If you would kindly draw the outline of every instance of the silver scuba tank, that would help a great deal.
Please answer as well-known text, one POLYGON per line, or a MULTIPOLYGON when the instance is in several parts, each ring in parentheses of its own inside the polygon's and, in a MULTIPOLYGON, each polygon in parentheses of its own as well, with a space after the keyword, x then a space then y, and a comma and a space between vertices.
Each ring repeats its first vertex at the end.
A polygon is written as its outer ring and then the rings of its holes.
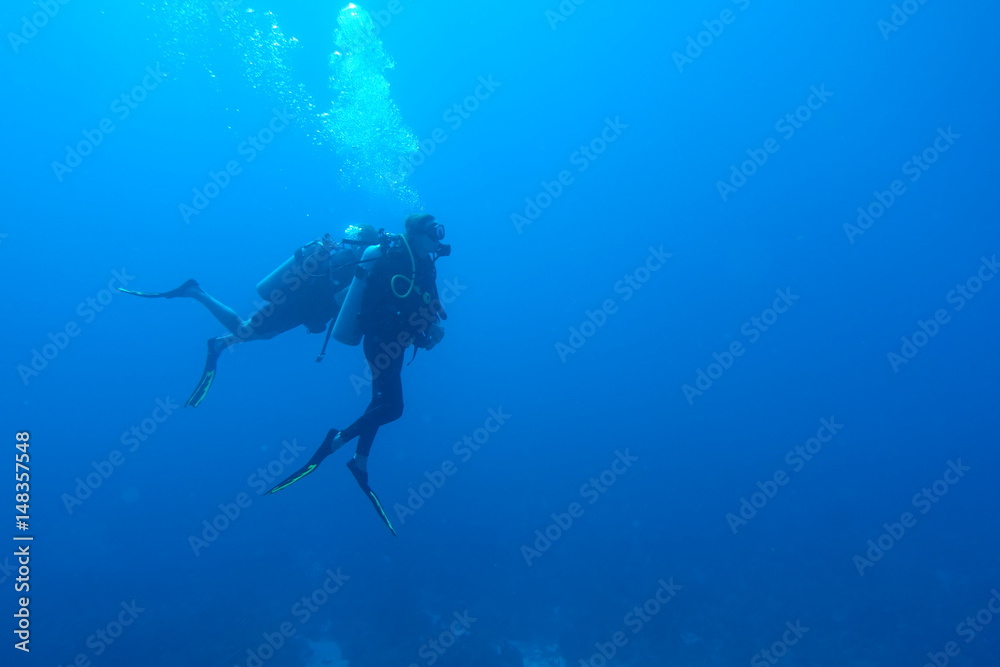
POLYGON ((326 265, 316 257, 325 251, 322 241, 314 241, 301 247, 290 257, 259 282, 256 286, 257 292, 262 299, 272 302, 287 296, 301 288, 304 282, 316 277, 314 274, 318 267, 326 265))
MULTIPOLYGON (((362 334, 360 319, 361 310, 363 306, 369 272, 367 270, 356 273, 351 283, 333 328, 333 336, 338 342, 348 345, 357 345, 361 342, 362 334)), ((364 252, 361 259, 362 265, 370 265, 383 254, 380 246, 374 245, 368 247, 364 252)))

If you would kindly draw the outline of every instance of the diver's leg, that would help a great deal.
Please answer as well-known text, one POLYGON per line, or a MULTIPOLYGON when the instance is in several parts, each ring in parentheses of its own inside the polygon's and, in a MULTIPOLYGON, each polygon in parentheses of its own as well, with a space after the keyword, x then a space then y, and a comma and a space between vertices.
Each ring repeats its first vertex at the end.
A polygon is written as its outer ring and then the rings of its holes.
POLYGON ((403 349, 396 357, 391 359, 388 367, 377 373, 375 359, 380 352, 379 339, 371 336, 365 336, 363 345, 367 362, 373 371, 372 398, 364 414, 354 423, 334 438, 334 446, 339 447, 354 437, 358 437, 355 457, 347 461, 347 467, 383 522, 394 536, 396 532, 382 504, 377 495, 368 484, 367 459, 379 427, 400 417, 403 409, 401 379, 403 356, 403 349))
POLYGON ((236 314, 236 312, 207 293, 203 288, 195 284, 195 286, 187 291, 184 295, 194 299, 206 307, 215 318, 232 334, 238 335, 238 331, 244 324, 243 320, 236 314))
MULTIPOLYGON (((403 401, 400 369, 393 373, 384 373, 379 376, 377 395, 379 403, 370 418, 369 423, 377 425, 359 434, 353 461, 356 468, 367 475, 367 463, 369 454, 379 426, 395 421, 403 414, 403 401)), ((377 382, 373 380, 373 388, 377 382)))
POLYGON ((252 314, 249 318, 241 322, 234 333, 238 341, 227 344, 230 346, 239 342, 248 342, 260 340, 268 340, 293 329, 303 324, 301 313, 293 304, 285 303, 281 305, 270 303, 252 314))
POLYGON ((150 292, 142 292, 118 288, 122 292, 139 296, 153 298, 192 298, 203 304, 230 333, 236 334, 238 329, 243 323, 237 314, 230 308, 226 306, 210 295, 193 279, 189 279, 180 286, 170 291, 154 293, 150 292))
POLYGON ((365 412, 357 421, 337 436, 345 443, 354 437, 359 438, 352 466, 367 477, 367 460, 378 428, 399 418, 403 411, 403 396, 401 378, 404 350, 390 360, 388 367, 378 371, 375 362, 376 357, 382 353, 378 337, 366 336, 364 342, 366 359, 373 373, 372 390, 372 398, 365 412))

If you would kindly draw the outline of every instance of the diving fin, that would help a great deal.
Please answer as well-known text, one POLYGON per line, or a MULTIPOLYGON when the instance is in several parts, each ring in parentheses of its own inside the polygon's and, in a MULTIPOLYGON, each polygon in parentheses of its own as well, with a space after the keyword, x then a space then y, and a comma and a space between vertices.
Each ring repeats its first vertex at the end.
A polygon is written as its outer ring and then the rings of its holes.
POLYGON ((356 467, 353 457, 346 464, 361 489, 369 499, 381 519, 395 537, 397 534, 378 497, 367 483, 367 474, 356 467))
POLYGON ((177 288, 164 292, 144 292, 128 289, 121 287, 117 288, 120 292, 146 298, 173 298, 187 296, 186 292, 193 288, 200 287, 195 279, 189 279, 177 288))
POLYGON ((206 397, 216 375, 217 361, 221 353, 221 349, 217 348, 217 343, 220 339, 216 338, 208 339, 208 351, 204 370, 198 384, 186 402, 184 407, 198 407, 206 397))
POLYGON ((216 375, 216 370, 214 365, 210 368, 207 366, 197 386, 185 403, 185 407, 198 407, 207 395, 216 375))
POLYGON ((338 429, 330 429, 327 435, 318 449, 309 461, 304 466, 268 491, 267 494, 272 494, 285 488, 298 481, 315 470, 324 459, 335 451, 333 445, 333 441, 340 432, 338 429))

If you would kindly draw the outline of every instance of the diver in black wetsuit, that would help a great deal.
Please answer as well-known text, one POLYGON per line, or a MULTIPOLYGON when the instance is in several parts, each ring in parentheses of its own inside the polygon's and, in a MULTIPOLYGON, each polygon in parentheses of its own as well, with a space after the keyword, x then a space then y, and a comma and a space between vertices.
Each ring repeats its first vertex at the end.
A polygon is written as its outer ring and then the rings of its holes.
POLYGON ((328 325, 337 315, 363 249, 377 241, 377 233, 371 225, 347 227, 344 242, 336 243, 329 234, 298 249, 294 256, 258 284, 257 291, 268 303, 244 320, 232 309, 209 294, 193 279, 168 292, 150 293, 119 288, 122 292, 148 298, 191 298, 204 305, 230 333, 207 340, 207 357, 203 375, 184 406, 196 407, 205 399, 215 377, 218 358, 226 348, 245 342, 267 340, 301 325, 306 327, 309 333, 323 333, 328 325))
POLYGON ((437 293, 435 264, 431 253, 436 253, 444 236, 444 228, 431 215, 413 215, 406 220, 406 236, 390 246, 381 258, 371 267, 359 320, 365 358, 372 372, 372 399, 364 414, 335 438, 334 446, 359 438, 355 457, 350 463, 355 474, 367 481, 367 458, 379 427, 400 418, 403 411, 401 373, 405 351, 412 343, 416 348, 431 349, 443 338, 444 330, 439 323, 446 316, 437 293))
POLYGON ((437 295, 435 260, 450 253, 450 246, 441 243, 445 229, 430 214, 408 216, 404 236, 383 236, 381 245, 366 252, 333 331, 334 337, 344 343, 357 344, 357 337, 363 337, 363 350, 372 374, 372 398, 364 413, 353 423, 342 431, 331 429, 318 450, 305 466, 269 491, 273 493, 293 483, 313 471, 321 461, 351 440, 358 438, 355 456, 346 463, 359 485, 369 498, 390 530, 395 532, 376 496, 368 484, 367 461, 374 439, 380 427, 399 418, 403 411, 401 374, 405 352, 410 345, 430 350, 443 338, 444 330, 439 323, 447 317, 437 295))

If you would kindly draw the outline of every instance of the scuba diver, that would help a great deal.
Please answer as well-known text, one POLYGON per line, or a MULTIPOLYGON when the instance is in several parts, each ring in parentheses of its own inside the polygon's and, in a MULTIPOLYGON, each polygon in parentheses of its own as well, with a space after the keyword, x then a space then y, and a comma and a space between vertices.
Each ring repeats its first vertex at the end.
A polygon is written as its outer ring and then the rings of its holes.
MULTIPOLYGON (((234 310, 210 295, 192 278, 171 291, 155 293, 118 288, 121 292, 147 298, 191 298, 204 305, 230 333, 208 339, 205 368, 198 384, 184 406, 197 407, 204 400, 215 378, 218 358, 225 349, 244 342, 269 339, 301 325, 305 326, 310 334, 327 332, 327 341, 356 268, 357 261, 366 247, 379 241, 376 230, 371 225, 355 226, 347 227, 343 240, 337 243, 329 234, 297 249, 294 255, 256 285, 260 297, 269 302, 244 321, 234 310)), ((317 362, 322 360, 326 347, 325 341, 317 362)))
POLYGON ((440 324, 447 316, 438 297, 435 262, 440 257, 450 255, 450 246, 442 243, 445 228, 429 214, 410 215, 405 221, 405 235, 381 234, 378 245, 373 245, 365 251, 340 312, 332 328, 334 338, 343 344, 356 345, 363 341, 363 351, 372 375, 372 398, 364 413, 344 430, 330 429, 319 448, 306 465, 268 491, 273 494, 310 474, 324 459, 355 438, 359 439, 354 456, 346 465, 393 535, 395 531, 377 496, 368 484, 367 460, 379 427, 398 419, 404 410, 401 374, 405 352, 411 344, 416 349, 431 349, 441 341, 445 332, 440 324))

